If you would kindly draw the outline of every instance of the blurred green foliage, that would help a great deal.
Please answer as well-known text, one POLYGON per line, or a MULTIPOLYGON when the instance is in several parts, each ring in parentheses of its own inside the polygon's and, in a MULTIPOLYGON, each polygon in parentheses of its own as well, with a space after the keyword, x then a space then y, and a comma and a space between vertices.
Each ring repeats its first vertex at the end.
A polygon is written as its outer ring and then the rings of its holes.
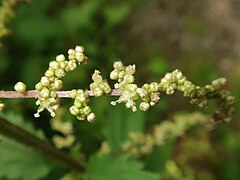
MULTIPOLYGON (((33 89, 48 66, 49 62, 57 55, 76 45, 83 45, 90 60, 88 65, 79 67, 77 71, 69 74, 64 79, 64 89, 69 90, 75 88, 87 88, 91 80, 91 75, 95 69, 99 69, 105 79, 112 68, 112 63, 121 57, 126 64, 137 63, 137 83, 142 84, 153 80, 158 81, 168 71, 178 68, 192 81, 201 84, 207 83, 219 76, 226 76, 229 81, 229 87, 234 93, 238 102, 240 90, 239 81, 240 76, 239 65, 234 61, 228 61, 229 70, 225 71, 218 67, 218 58, 214 54, 216 49, 202 49, 198 47, 198 39, 189 46, 196 47, 187 51, 181 50, 179 32, 189 33, 192 37, 203 38, 208 28, 204 19, 194 14, 202 4, 197 0, 182 4, 176 0, 172 2, 162 0, 158 1, 136 0, 111 1, 107 0, 73 0, 67 1, 47 0, 42 1, 34 0, 28 4, 23 4, 16 8, 15 18, 7 25, 13 34, 4 38, 3 47, 0 51, 0 82, 2 90, 13 90, 14 85, 18 80, 26 83, 28 89, 33 89), (149 17, 155 26, 166 17, 169 24, 160 31, 156 31, 149 21, 149 17), (165 17, 159 16, 155 8, 159 7, 159 13, 165 13, 176 4, 182 7, 168 13, 178 12, 174 14, 165 14, 165 17), (178 23, 183 22, 182 30, 177 28, 178 23)), ((187 135, 154 149, 149 156, 136 159, 125 156, 111 157, 100 157, 96 154, 99 150, 102 141, 108 141, 114 153, 120 149, 120 143, 127 139, 129 131, 136 131, 149 132, 154 124, 158 123, 182 110, 189 111, 197 109, 190 105, 182 97, 164 97, 156 107, 146 112, 139 112, 133 113, 122 106, 112 107, 109 102, 115 97, 103 97, 91 99, 91 106, 97 115, 97 120, 92 124, 78 121, 67 112, 72 100, 62 100, 61 103, 66 112, 61 119, 73 123, 77 140, 73 148, 65 151, 87 166, 87 171, 92 179, 157 179, 176 179, 168 170, 167 165, 170 160, 174 160, 179 171, 183 175, 177 179, 184 179, 194 174, 193 179, 207 179, 230 180, 240 179, 240 160, 238 153, 240 149, 238 116, 240 112, 239 105, 232 123, 216 126, 212 132, 208 128, 198 127, 189 131, 187 135), (79 157, 81 153, 85 155, 81 158, 79 157)), ((67 171, 48 163, 38 154, 9 140, 4 138, 0 145, 0 179, 60 179, 67 171)), ((21 126, 27 127, 30 123, 30 129, 36 135, 36 128, 49 142, 55 133, 51 128, 49 122, 49 113, 43 112, 40 119, 34 119, 33 115, 37 108, 32 100, 18 100, 2 100, 6 105, 6 111, 1 115, 21 126)))

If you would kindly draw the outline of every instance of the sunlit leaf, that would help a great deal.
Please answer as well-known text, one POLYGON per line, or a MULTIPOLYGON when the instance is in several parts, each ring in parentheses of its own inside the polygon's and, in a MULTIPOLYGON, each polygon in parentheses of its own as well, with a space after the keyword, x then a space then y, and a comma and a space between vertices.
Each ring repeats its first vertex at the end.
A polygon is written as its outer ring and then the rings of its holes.
POLYGON ((90 179, 95 180, 158 180, 160 179, 159 175, 143 170, 143 164, 138 161, 131 159, 130 159, 126 156, 120 156, 115 158, 108 156, 103 156, 93 155, 87 165, 87 170, 90 176, 90 179))

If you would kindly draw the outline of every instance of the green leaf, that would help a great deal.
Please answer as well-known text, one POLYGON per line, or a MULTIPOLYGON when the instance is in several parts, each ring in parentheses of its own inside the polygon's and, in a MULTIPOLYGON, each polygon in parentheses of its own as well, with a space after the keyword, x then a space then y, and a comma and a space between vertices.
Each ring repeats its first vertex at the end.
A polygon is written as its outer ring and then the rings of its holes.
POLYGON ((151 59, 148 65, 148 70, 152 73, 159 76, 165 75, 164 74, 169 70, 169 66, 166 60, 161 57, 156 57, 152 59, 151 59))
POLYGON ((64 9, 61 14, 61 18, 66 27, 70 30, 74 30, 81 27, 87 27, 92 26, 93 21, 92 17, 93 19, 94 12, 95 14, 99 5, 99 1, 91 0, 90 1, 86 1, 82 3, 79 5, 69 6, 64 9))
POLYGON ((110 145, 113 152, 115 152, 119 150, 122 142, 128 138, 128 135, 130 131, 136 131, 141 132, 143 131, 145 119, 144 112, 141 111, 133 112, 131 110, 127 109, 122 105, 117 105, 117 107, 111 107, 111 109, 109 113, 104 121, 104 128, 103 132, 107 140, 110 145))
POLYGON ((51 42, 51 38, 55 40, 55 42, 62 36, 64 32, 62 26, 59 21, 54 21, 53 19, 38 15, 31 16, 27 15, 29 16, 25 16, 25 19, 22 19, 15 22, 16 29, 17 27, 17 31, 13 32, 16 34, 14 36, 21 42, 25 42, 27 46, 31 46, 32 49, 39 49, 44 48, 45 44, 51 42), (39 32, 39 27, 45 27, 40 29, 42 30, 40 31, 39 32))
MULTIPOLYGON (((0 178, 13 179, 20 179, 29 180, 40 179, 44 177, 49 174, 52 168, 51 164, 41 155, 29 148, 24 146, 4 137, 0 143, 0 152, 1 156, 0 165, 0 178)), ((7 113, 5 114, 1 113, 0 116, 21 127, 30 132, 31 132, 39 137, 43 138, 44 136, 43 132, 39 130, 37 132, 32 125, 33 124, 28 123, 24 120, 22 116, 14 113, 7 113)))
POLYGON ((106 21, 108 25, 113 26, 117 25, 124 21, 127 17, 131 9, 130 8, 129 4, 127 3, 121 3, 123 4, 111 5, 107 7, 106 8, 104 12, 104 14, 106 21))
POLYGON ((110 156, 105 156, 95 155, 90 158, 90 160, 87 165, 87 170, 90 175, 90 179, 97 180, 158 180, 160 179, 159 175, 152 173, 143 170, 143 164, 138 161, 131 159, 126 156, 121 156, 114 158, 110 156))
POLYGON ((158 146, 154 148, 153 152, 147 157, 146 164, 146 169, 157 172, 159 172, 163 173, 165 171, 166 163, 170 160, 172 155, 173 143, 166 143, 166 144, 162 146, 158 146))
POLYGON ((0 178, 15 179, 22 179, 26 180, 27 179, 29 180, 40 179, 44 177, 49 174, 51 170, 51 166, 47 160, 45 159, 39 154, 35 152, 28 148, 16 143, 13 141, 4 138, 1 142, 0 145, 0 152, 1 156, 0 165, 0 178))

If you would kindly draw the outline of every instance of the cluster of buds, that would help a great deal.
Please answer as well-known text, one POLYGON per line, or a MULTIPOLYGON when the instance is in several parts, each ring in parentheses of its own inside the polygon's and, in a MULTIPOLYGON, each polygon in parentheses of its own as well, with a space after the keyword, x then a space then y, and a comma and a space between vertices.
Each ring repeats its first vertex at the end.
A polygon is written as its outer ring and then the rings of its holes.
MULTIPOLYGON (((14 16, 14 11, 19 4, 23 2, 29 2, 29 0, 2 0, 1 2, 0 0, 0 42, 1 40, 1 38, 10 34, 10 30, 8 29, 6 25, 10 19, 11 20, 14 16)), ((0 47, 2 45, 1 42, 0 43, 0 47)))
POLYGON ((55 112, 58 106, 58 96, 56 92, 57 90, 61 89, 63 83, 61 79, 62 78, 64 77, 66 73, 72 71, 76 69, 78 65, 82 64, 86 64, 88 59, 84 54, 84 48, 81 46, 76 46, 75 49, 69 49, 68 52, 68 61, 63 54, 58 55, 55 60, 50 62, 49 64, 49 68, 45 73, 45 75, 41 78, 40 82, 36 84, 35 88, 39 91, 39 95, 38 99, 36 103, 39 107, 36 114, 33 116, 38 117, 40 117, 39 113, 45 109, 47 109, 50 113, 53 118, 55 116, 55 112))
POLYGON ((171 121, 167 120, 160 124, 155 125, 152 132, 150 133, 144 134, 140 132, 130 132, 129 135, 129 140, 125 141, 122 145, 122 151, 127 152, 135 156, 140 156, 151 153, 153 149, 153 147, 157 145, 161 145, 165 144, 167 139, 172 138, 180 137, 181 136, 191 127, 196 125, 205 124, 211 125, 213 124, 207 122, 209 122, 209 117, 202 114, 198 112, 192 112, 194 113, 184 114, 178 114, 173 117, 173 121, 171 121))
POLYGON ((85 91, 81 89, 77 90, 71 90, 69 96, 73 99, 74 99, 74 105, 70 107, 70 113, 77 117, 80 120, 84 120, 86 117, 88 122, 92 122, 94 121, 96 117, 94 113, 92 112, 90 107, 88 106, 89 98, 89 94, 85 91))
POLYGON ((209 85, 206 85, 202 87, 196 86, 195 87, 191 92, 189 97, 191 98, 190 102, 197 105, 202 108, 206 108, 208 105, 208 100, 212 99, 216 99, 219 110, 216 111, 213 116, 214 121, 223 121, 227 122, 230 121, 230 118, 233 113, 234 109, 233 106, 235 102, 235 97, 231 96, 229 92, 221 89, 225 84, 226 83, 226 79, 224 78, 220 78, 215 80, 209 85))
POLYGON ((70 148, 73 144, 75 141, 75 136, 73 135, 69 135, 65 137, 60 136, 58 135, 54 135, 53 138, 53 142, 57 149, 68 148, 70 148))
MULTIPOLYGON (((114 70, 110 74, 110 79, 118 81, 114 84, 115 92, 119 95, 119 99, 110 103, 115 106, 118 103, 125 103, 125 107, 132 109, 133 112, 137 111, 136 99, 141 99, 142 101, 139 106, 140 110, 147 111, 152 106, 156 105, 160 99, 160 95, 165 94, 170 95, 177 91, 181 91, 185 97, 189 97, 191 104, 197 104, 199 107, 204 108, 208 106, 208 100, 215 99, 220 109, 214 115, 213 119, 220 121, 228 121, 233 112, 234 97, 229 95, 229 92, 220 89, 226 84, 226 79, 222 78, 213 81, 212 84, 201 87, 194 84, 190 81, 177 69, 171 72, 165 74, 165 76, 161 79, 159 83, 155 82, 144 84, 140 89, 134 82, 135 80, 134 75, 136 72, 136 68, 135 64, 126 66, 125 67, 121 61, 116 61, 113 65, 114 70)), ((55 112, 58 107, 59 102, 57 91, 60 90, 63 84, 62 79, 66 73, 76 69, 78 65, 87 63, 88 59, 84 54, 84 49, 80 46, 76 46, 75 49, 69 49, 67 61, 63 54, 57 55, 56 60, 49 62, 49 68, 41 79, 39 83, 37 83, 35 87, 39 92, 38 99, 36 103, 39 107, 34 117, 40 117, 39 113, 45 109, 49 111, 54 118, 55 112)), ((80 120, 84 120, 86 117, 89 122, 93 122, 95 118, 95 114, 93 113, 88 105, 89 95, 98 97, 106 94, 110 94, 112 90, 107 81, 108 80, 103 80, 99 70, 95 70, 92 76, 93 81, 90 85, 90 92, 82 90, 72 90, 68 96, 74 99, 74 105, 70 107, 70 112, 80 120)), ((15 86, 15 90, 20 93, 25 93, 26 89, 26 85, 19 81, 15 86)))
POLYGON ((137 90, 137 94, 140 96, 143 101, 143 102, 140 103, 139 108, 144 111, 146 111, 148 110, 150 106, 154 106, 155 105, 159 102, 160 98, 159 86, 158 83, 154 82, 148 84, 147 83, 142 86, 142 88, 138 88, 137 90))
MULTIPOLYGON (((187 85, 186 81, 186 77, 184 76, 183 76, 182 72, 177 69, 170 73, 166 73, 164 78, 162 78, 159 84, 159 90, 161 91, 165 91, 167 95, 170 95, 174 93, 177 88, 182 86, 183 85, 187 85)), ((191 91, 189 90, 192 88, 190 84, 188 89, 187 87, 187 90, 191 91)), ((180 88, 179 90, 181 90, 180 88)), ((183 89, 182 91, 184 91, 183 89)))
POLYGON ((9 20, 10 19, 14 16, 14 5, 15 7, 18 2, 17 0, 10 0, 12 1, 7 0, 3 0, 1 3, 0 12, 0 38, 7 35, 9 32, 9 31, 6 26, 5 23, 7 23, 9 20))
POLYGON ((90 89, 94 95, 94 96, 98 97, 103 95, 104 94, 109 94, 111 92, 111 88, 108 83, 107 80, 103 80, 102 76, 100 75, 100 71, 96 70, 95 70, 93 75, 92 76, 93 83, 90 84, 90 89))
POLYGON ((162 78, 160 83, 159 84, 159 91, 162 91, 169 95, 174 93, 176 89, 177 90, 182 91, 184 96, 190 98, 190 103, 195 104, 202 108, 206 108, 208 105, 208 100, 215 99, 216 99, 218 105, 220 109, 214 114, 213 119, 216 121, 229 121, 231 116, 233 112, 233 105, 235 102, 234 97, 229 95, 229 92, 220 89, 225 85, 227 79, 223 78, 220 78, 213 81, 212 80, 212 84, 201 87, 193 84, 191 81, 187 80, 185 76, 178 70, 174 71, 166 74, 164 78, 162 78))
POLYGON ((53 143, 54 144, 56 148, 60 149, 65 148, 71 148, 74 143, 76 138, 75 137, 73 134, 73 126, 71 122, 64 122, 62 118, 63 113, 63 109, 59 108, 57 112, 55 117, 50 120, 50 124, 53 130, 55 130, 61 133, 63 135, 54 135, 52 139, 53 143))
POLYGON ((136 70, 136 66, 134 65, 130 65, 126 67, 125 67, 121 61, 115 61, 113 65, 114 69, 110 74, 110 79, 113 80, 117 80, 118 82, 114 84, 115 89, 119 90, 121 94, 118 100, 116 101, 112 101, 111 103, 112 105, 116 105, 116 103, 121 103, 123 102, 127 108, 131 108, 134 113, 137 110, 135 100, 139 98, 138 97, 136 90, 137 90, 137 85, 133 83, 135 79, 133 75, 135 74, 136 70))

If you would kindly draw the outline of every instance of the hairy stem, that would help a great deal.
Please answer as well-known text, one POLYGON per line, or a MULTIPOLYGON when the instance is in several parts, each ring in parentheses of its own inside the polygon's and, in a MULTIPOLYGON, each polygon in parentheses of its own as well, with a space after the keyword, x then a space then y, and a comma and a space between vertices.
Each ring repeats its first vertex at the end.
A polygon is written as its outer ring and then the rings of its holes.
POLYGON ((1 118, 0 119, 0 133, 5 136, 10 138, 26 146, 28 146, 37 151, 48 157, 50 159, 54 161, 58 164, 68 168, 75 171, 80 172, 84 170, 84 167, 73 159, 62 152, 56 149, 52 146, 46 142, 40 139, 32 134, 21 128, 11 123, 5 119, 1 118))
MULTIPOLYGON (((22 94, 15 91, 0 91, 0 98, 37 98, 39 94, 39 91, 35 90, 30 90, 26 92, 27 93, 22 94)), ((71 92, 69 91, 57 91, 58 97, 63 98, 70 98, 69 93, 71 92)), ((113 89, 110 94, 107 95, 111 96, 119 96, 122 94, 117 90, 113 89)), ((90 96, 94 96, 93 92, 91 90, 87 90, 87 91, 90 96)))

